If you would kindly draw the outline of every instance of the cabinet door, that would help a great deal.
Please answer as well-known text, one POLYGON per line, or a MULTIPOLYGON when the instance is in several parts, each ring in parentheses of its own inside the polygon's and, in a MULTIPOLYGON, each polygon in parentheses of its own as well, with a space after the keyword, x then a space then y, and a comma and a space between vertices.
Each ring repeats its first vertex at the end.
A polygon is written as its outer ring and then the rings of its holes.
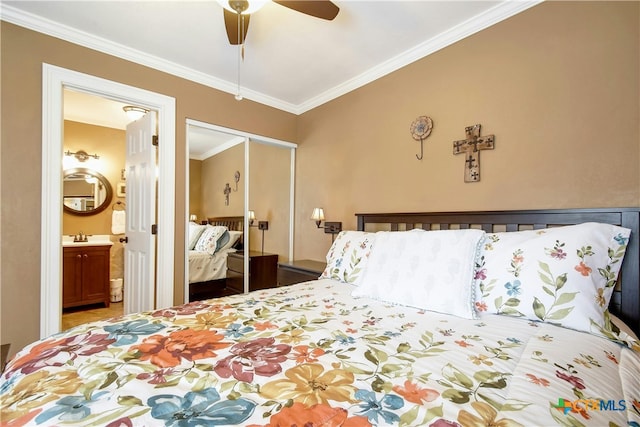
POLYGON ((237 292, 244 293, 244 258, 245 257, 233 254, 229 254, 227 260, 227 267, 226 286, 237 292))
POLYGON ((109 275, 109 247, 97 247, 95 248, 85 248, 82 255, 82 299, 86 301, 99 302, 105 301, 107 307, 109 303, 109 285, 108 281, 109 275))
POLYGON ((64 248, 63 253, 63 307, 67 307, 75 305, 82 302, 82 253, 81 248, 64 248))

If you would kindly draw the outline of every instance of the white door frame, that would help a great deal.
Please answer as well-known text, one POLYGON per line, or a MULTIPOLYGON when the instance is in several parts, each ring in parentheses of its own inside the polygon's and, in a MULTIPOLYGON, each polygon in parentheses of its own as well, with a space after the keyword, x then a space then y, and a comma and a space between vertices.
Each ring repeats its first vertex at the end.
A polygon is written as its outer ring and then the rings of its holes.
POLYGON ((63 129, 63 89, 67 88, 115 100, 122 101, 157 111, 158 115, 158 128, 160 141, 158 155, 158 199, 157 220, 158 224, 156 271, 156 299, 154 307, 165 307, 173 305, 175 216, 175 98, 74 71, 43 63, 42 114, 42 197, 41 237, 41 284, 40 333, 41 339, 61 330, 62 288, 62 175, 63 129))

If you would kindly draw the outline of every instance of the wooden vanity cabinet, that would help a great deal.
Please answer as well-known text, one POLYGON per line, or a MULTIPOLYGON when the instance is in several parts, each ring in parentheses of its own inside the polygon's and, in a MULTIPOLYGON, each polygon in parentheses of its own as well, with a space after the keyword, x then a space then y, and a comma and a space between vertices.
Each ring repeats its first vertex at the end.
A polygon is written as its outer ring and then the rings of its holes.
POLYGON ((100 303, 104 303, 105 307, 110 307, 110 286, 109 282, 110 272, 110 245, 103 246, 76 246, 63 248, 63 308, 100 303))

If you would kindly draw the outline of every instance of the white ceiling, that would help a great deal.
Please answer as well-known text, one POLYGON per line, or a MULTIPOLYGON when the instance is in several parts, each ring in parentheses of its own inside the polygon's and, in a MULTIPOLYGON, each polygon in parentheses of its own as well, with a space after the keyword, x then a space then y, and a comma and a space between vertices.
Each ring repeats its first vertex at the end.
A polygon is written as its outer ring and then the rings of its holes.
MULTIPOLYGON (((241 94, 246 98, 296 114, 302 113, 357 88, 459 40, 537 4, 541 0, 478 1, 416 1, 334 0, 341 10, 332 22, 311 17, 270 2, 252 16, 245 46, 245 58, 240 67, 241 94)), ((238 79, 238 49, 228 43, 224 27, 222 8, 216 1, 31 1, 1 1, 0 15, 3 20, 207 85, 232 94, 236 94, 238 79)))

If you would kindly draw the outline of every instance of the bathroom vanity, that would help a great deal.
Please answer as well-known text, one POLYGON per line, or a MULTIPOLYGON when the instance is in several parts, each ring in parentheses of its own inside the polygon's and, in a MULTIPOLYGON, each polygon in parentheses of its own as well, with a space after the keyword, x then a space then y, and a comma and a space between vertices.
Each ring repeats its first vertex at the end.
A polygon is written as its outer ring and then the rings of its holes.
POLYGON ((104 303, 105 307, 109 307, 110 301, 110 250, 113 243, 109 241, 108 236, 88 236, 88 242, 73 242, 73 238, 69 239, 67 235, 63 237, 63 308, 75 307, 92 304, 104 303))

